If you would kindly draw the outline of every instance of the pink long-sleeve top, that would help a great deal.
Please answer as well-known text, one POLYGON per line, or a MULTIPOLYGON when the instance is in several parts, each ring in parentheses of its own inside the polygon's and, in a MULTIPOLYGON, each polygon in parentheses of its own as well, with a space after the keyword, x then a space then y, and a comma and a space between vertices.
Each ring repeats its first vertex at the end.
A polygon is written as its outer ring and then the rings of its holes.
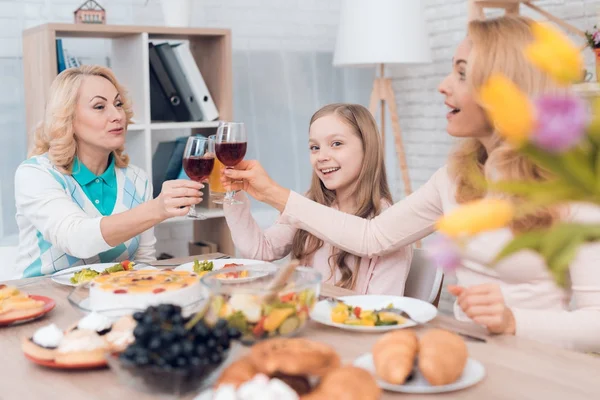
MULTIPOLYGON (((245 194, 239 192, 235 198, 244 202, 240 205, 230 206, 224 205, 226 219, 235 245, 242 257, 267 261, 274 261, 285 257, 291 252, 293 239, 297 228, 290 224, 285 217, 280 216, 274 225, 262 231, 251 214, 249 201, 245 194)), ((405 283, 409 270, 413 252, 412 246, 401 246, 382 256, 362 257, 357 269, 353 257, 349 259, 349 265, 357 275, 355 290, 362 294, 384 294, 403 295, 405 283)), ((323 277, 323 283, 334 284, 340 280, 341 276, 338 270, 332 275, 328 260, 333 250, 333 246, 326 241, 323 246, 317 250, 308 264, 319 271, 323 277)))
MULTIPOLYGON (((516 335, 581 351, 600 352, 600 243, 586 243, 580 247, 570 267, 570 287, 563 289, 555 284, 542 257, 533 251, 524 250, 504 259, 492 268, 488 266, 497 253, 514 237, 509 228, 479 234, 468 242, 463 264, 456 272, 458 284, 466 287, 487 283, 494 283, 500 285, 507 306, 511 308, 516 320, 516 335)), ((392 206, 375 218, 368 220, 354 216, 317 204, 292 191, 282 216, 293 226, 310 232, 334 246, 364 257, 380 256, 412 243, 432 233, 437 219, 458 206, 454 198, 455 186, 448 174, 446 167, 441 167, 428 182, 410 196, 392 206)), ((570 206, 567 220, 579 223, 600 223, 600 208, 585 204, 574 204, 570 206)), ((455 303, 454 312, 457 319, 469 320, 455 303)))

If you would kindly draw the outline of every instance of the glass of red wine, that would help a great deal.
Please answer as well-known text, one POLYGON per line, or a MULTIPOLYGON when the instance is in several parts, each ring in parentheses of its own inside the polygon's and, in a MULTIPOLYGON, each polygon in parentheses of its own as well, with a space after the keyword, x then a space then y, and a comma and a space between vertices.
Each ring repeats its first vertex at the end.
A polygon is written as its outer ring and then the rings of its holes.
MULTIPOLYGON (((217 131, 215 144, 216 156, 220 162, 224 165, 226 169, 231 169, 245 158, 247 147, 247 137, 244 123, 234 122, 224 122, 219 125, 217 131)), ((223 204, 241 204, 243 203, 234 199, 235 191, 227 191, 223 200, 223 204)))
MULTIPOLYGON (((214 166, 215 157, 214 140, 198 135, 188 137, 184 152, 183 161, 183 169, 189 178, 197 182, 202 182, 208 178, 214 166)), ((195 205, 191 205, 188 214, 188 218, 197 219, 206 219, 206 216, 197 213, 195 205)))

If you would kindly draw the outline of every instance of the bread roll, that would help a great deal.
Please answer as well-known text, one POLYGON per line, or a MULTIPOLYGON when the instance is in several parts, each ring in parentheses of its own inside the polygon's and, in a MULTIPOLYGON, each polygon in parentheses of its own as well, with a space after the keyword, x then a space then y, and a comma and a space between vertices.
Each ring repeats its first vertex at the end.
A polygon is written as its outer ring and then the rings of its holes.
POLYGON ((373 347, 372 351, 376 373, 383 380, 392 384, 403 384, 412 371, 418 351, 418 340, 415 331, 411 329, 401 329, 386 334, 379 339, 373 347))
POLYGON ((254 344, 251 348, 249 356, 255 367, 258 371, 266 375, 271 376, 277 373, 294 376, 303 376, 307 375, 316 376, 323 376, 331 370, 337 368, 341 365, 340 357, 332 347, 326 344, 302 338, 274 338, 254 344))
POLYGON ((307 395, 301 396, 301 400, 375 400, 379 399, 381 395, 381 391, 374 377, 367 370, 352 366, 343 366, 332 370, 325 375, 316 389, 307 395))
POLYGON ((252 379, 258 372, 251 361, 249 357, 245 356, 235 361, 225 368, 219 377, 215 386, 216 387, 225 384, 229 384, 233 385, 237 388, 242 384, 252 379))
POLYGON ((420 372, 430 384, 436 386, 449 384, 455 382, 462 374, 468 358, 468 351, 465 343, 460 336, 451 332, 439 329, 431 329, 421 336, 419 340, 419 351, 418 364, 420 372))

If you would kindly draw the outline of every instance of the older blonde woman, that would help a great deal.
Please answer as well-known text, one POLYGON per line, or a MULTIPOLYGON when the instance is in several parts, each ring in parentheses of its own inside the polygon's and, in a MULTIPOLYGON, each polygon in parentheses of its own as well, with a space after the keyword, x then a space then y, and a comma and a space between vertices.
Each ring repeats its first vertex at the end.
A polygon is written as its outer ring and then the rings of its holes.
MULTIPOLYGON (((236 167, 245 171, 228 171, 227 175, 235 181, 244 179, 243 185, 234 184, 256 198, 277 207, 294 227, 305 230, 337 247, 362 257, 384 254, 416 241, 434 232, 436 220, 462 203, 487 196, 470 181, 469 171, 496 178, 544 180, 545 173, 509 147, 498 137, 473 93, 496 71, 510 78, 526 93, 533 94, 552 89, 549 77, 539 71, 524 58, 523 49, 533 38, 529 20, 523 17, 509 16, 496 19, 471 22, 468 37, 458 46, 453 61, 452 72, 444 79, 439 88, 449 109, 447 131, 451 136, 462 138, 457 150, 450 156, 447 166, 442 167, 424 186, 404 200, 392 206, 373 219, 367 220, 322 206, 282 187, 272 181, 256 161, 246 161, 236 167)), ((522 251, 502 261, 493 268, 488 267, 496 254, 518 232, 548 226, 558 219, 582 222, 600 221, 599 209, 573 205, 567 209, 555 210, 549 209, 529 218, 518 220, 512 227, 484 233, 475 237, 468 243, 465 260, 456 273, 459 285, 448 288, 456 297, 455 316, 487 327, 492 333, 513 334, 584 351, 600 351, 600 269, 597 264, 600 257, 600 243, 582 245, 570 268, 570 289, 557 287, 541 256, 529 251, 522 251)))
POLYGON ((155 241, 153 226, 166 219, 186 214, 190 206, 201 201, 201 184, 187 180, 166 181, 159 196, 153 200, 151 180, 141 169, 130 164, 124 149, 127 128, 133 114, 127 93, 109 69, 99 66, 86 66, 68 69, 57 76, 51 87, 43 121, 35 132, 35 146, 29 158, 18 167, 15 177, 16 217, 19 229, 19 252, 14 278, 45 275, 73 266, 98 262, 118 262, 126 259, 146 262, 155 260, 155 241))

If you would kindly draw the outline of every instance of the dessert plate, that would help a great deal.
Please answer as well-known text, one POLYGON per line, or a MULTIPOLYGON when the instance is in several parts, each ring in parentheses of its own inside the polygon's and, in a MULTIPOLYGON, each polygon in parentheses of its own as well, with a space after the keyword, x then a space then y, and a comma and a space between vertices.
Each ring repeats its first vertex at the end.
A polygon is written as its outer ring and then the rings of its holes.
POLYGON ((331 320, 331 311, 334 306, 330 301, 326 300, 319 301, 314 307, 310 315, 312 319, 322 324, 347 330, 365 332, 372 332, 379 333, 392 330, 407 328, 417 325, 416 321, 419 323, 425 323, 436 317, 437 313, 436 307, 429 303, 418 299, 406 297, 385 295, 357 295, 340 297, 337 299, 351 306, 360 307, 364 310, 370 310, 381 309, 391 304, 396 308, 406 311, 415 321, 407 320, 405 323, 396 325, 372 326, 350 325, 334 322, 331 320))
POLYGON ((34 363, 42 366, 51 368, 56 369, 75 370, 86 369, 94 369, 107 367, 107 363, 106 360, 88 363, 74 364, 61 364, 57 363, 53 360, 44 360, 38 359, 24 352, 25 357, 34 363))
MULTIPOLYGON (((247 259, 238 259, 232 258, 230 259, 222 259, 200 260, 198 261, 208 261, 213 263, 213 271, 222 270, 226 264, 239 264, 239 266, 252 265, 265 265, 271 268, 276 267, 275 264, 261 260, 247 259)), ((225 282, 232 281, 230 282, 240 283, 253 280, 267 275, 269 273, 260 274, 255 271, 251 276, 240 278, 223 278, 222 281, 225 282)), ((193 267, 195 262, 189 262, 176 267, 175 270, 181 270, 194 272, 193 267)))
POLYGON ((372 354, 366 353, 356 359, 352 364, 370 372, 375 378, 378 384, 382 389, 395 392, 429 394, 450 392, 463 389, 474 385, 482 380, 485 375, 485 368, 479 361, 469 358, 461 376, 453 383, 446 385, 434 386, 429 383, 418 370, 418 368, 414 369, 412 378, 403 385, 397 385, 389 383, 379 378, 376 374, 372 354))
POLYGON ((6 326, 19 324, 24 323, 35 320, 43 316, 49 312, 55 307, 56 303, 53 299, 44 296, 34 295, 28 295, 32 299, 44 302, 43 308, 32 309, 30 313, 21 316, 17 318, 7 318, 3 319, 0 315, 0 326, 6 326))

